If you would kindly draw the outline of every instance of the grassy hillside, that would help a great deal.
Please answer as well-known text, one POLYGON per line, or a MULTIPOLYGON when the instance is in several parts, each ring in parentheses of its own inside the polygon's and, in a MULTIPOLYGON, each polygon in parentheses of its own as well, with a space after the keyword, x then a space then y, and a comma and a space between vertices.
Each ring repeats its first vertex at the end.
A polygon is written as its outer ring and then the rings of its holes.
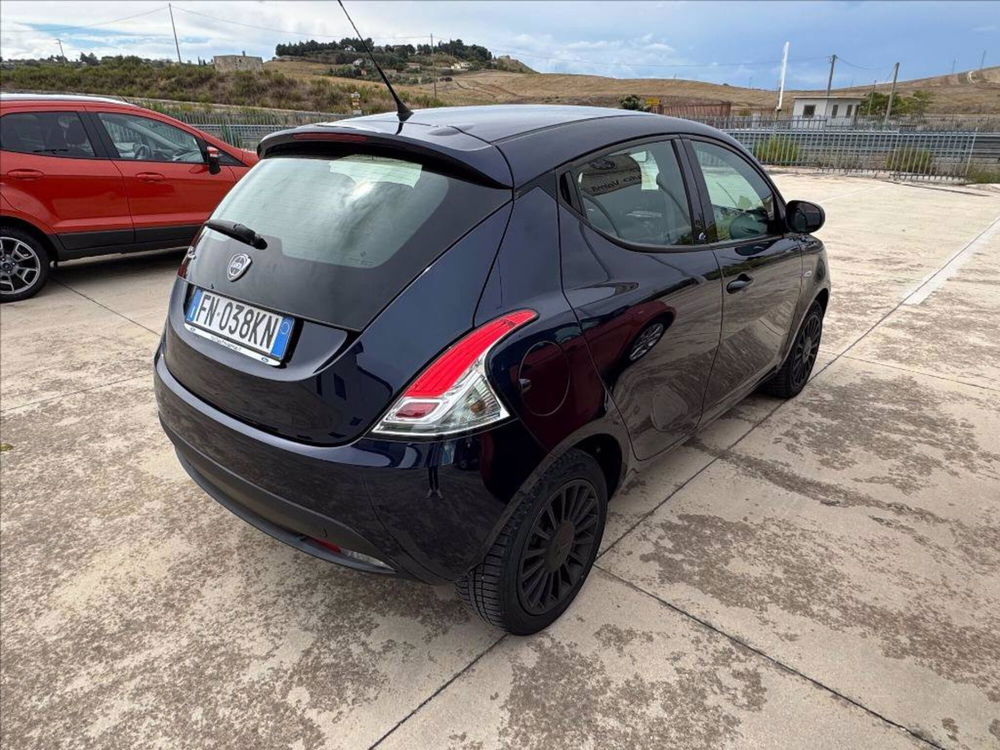
MULTIPOLYGON (((263 73, 218 73, 210 66, 153 63, 132 58, 107 59, 98 65, 74 65, 46 63, 0 70, 0 89, 72 92, 346 113, 350 108, 350 92, 359 91, 365 112, 390 110, 393 104, 382 86, 373 82, 333 77, 330 65, 299 60, 267 62, 263 73)), ((619 97, 626 94, 660 98, 665 104, 728 101, 739 108, 763 109, 775 106, 775 91, 672 79, 622 79, 585 75, 549 74, 493 70, 450 75, 451 81, 439 80, 435 92, 433 83, 398 87, 403 98, 414 107, 495 103, 560 103, 617 106, 619 97)), ((920 88, 932 95, 929 113, 1000 113, 1000 66, 983 70, 902 82, 897 91, 906 95, 920 88)), ((869 87, 861 86, 850 89, 837 89, 835 93, 868 93, 869 87)), ((823 93, 814 91, 788 91, 788 102, 797 95, 823 93)))
MULTIPOLYGON (((125 58, 114 63, 77 66, 55 64, 23 65, 0 71, 0 89, 11 90, 69 92, 163 99, 328 112, 347 112, 350 108, 350 93, 356 91, 360 93, 362 106, 367 112, 391 109, 393 105, 384 87, 329 77, 305 76, 270 68, 261 73, 238 72, 222 73, 207 65, 173 65, 145 62, 125 58)), ((420 107, 440 105, 439 101, 421 91, 406 91, 407 100, 420 107)))
MULTIPOLYGON (((453 77, 452 82, 438 82, 437 97, 450 104, 480 104, 506 102, 542 102, 617 106, 618 98, 626 94, 635 94, 641 97, 659 97, 666 103, 691 103, 701 101, 730 101, 735 108, 770 108, 776 104, 776 91, 676 79, 623 79, 584 75, 556 74, 526 74, 496 71, 483 71, 453 77)), ((896 87, 899 93, 909 95, 920 88, 932 95, 929 113, 1000 113, 1000 66, 978 71, 902 82, 896 87)), ((871 90, 869 85, 834 90, 836 94, 856 93, 863 96, 871 90)), ((786 92, 787 109, 795 95, 823 95, 823 91, 792 91, 786 92)), ((415 88, 426 93, 432 88, 426 84, 415 88)), ((888 94, 888 86, 880 86, 878 90, 888 94)))

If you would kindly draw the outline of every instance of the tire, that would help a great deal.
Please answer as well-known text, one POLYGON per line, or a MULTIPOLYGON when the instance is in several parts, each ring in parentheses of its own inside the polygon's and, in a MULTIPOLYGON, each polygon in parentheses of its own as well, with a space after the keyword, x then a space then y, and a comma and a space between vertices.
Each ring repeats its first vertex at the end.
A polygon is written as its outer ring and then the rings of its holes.
POLYGON ((0 225, 0 302, 13 302, 29 298, 36 294, 46 283, 49 271, 49 254, 43 242, 35 235, 13 226, 0 225))
POLYGON ((572 602, 589 574, 600 545, 607 513, 607 490, 604 475, 598 463, 587 453, 573 449, 560 458, 532 486, 520 489, 515 498, 516 508, 482 561, 455 584, 458 594, 485 622, 513 634, 528 635, 540 631, 556 620, 572 602))
POLYGON ((777 373, 764 383, 760 389, 764 393, 781 398, 791 398, 799 394, 807 383, 815 362, 821 340, 824 310, 818 302, 810 307, 797 333, 787 356, 777 373))

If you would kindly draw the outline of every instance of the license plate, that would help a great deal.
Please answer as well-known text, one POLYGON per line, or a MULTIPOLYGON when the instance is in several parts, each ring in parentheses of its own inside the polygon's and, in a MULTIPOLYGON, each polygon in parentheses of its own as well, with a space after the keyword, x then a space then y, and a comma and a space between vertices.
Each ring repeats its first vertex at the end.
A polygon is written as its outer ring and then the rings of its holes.
POLYGON ((274 313, 197 288, 189 301, 185 316, 185 327, 194 334, 204 337, 230 349, 273 366, 279 365, 286 354, 294 322, 294 318, 274 313))

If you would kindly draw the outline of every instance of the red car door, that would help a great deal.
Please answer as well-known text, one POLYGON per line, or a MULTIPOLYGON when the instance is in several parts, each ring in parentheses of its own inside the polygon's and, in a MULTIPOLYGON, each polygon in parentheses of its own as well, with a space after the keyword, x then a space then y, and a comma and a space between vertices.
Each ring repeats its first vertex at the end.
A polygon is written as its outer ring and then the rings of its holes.
POLYGON ((0 184, 3 196, 14 210, 31 217, 49 233, 57 236, 68 252, 132 242, 132 225, 124 180, 112 161, 101 157, 96 135, 88 131, 79 113, 69 110, 64 104, 62 109, 36 106, 7 110, 0 119, 0 184))
POLYGON ((107 142, 115 157, 113 161, 123 176, 134 226, 136 244, 165 246, 190 242, 197 230, 238 178, 232 167, 224 166, 214 175, 205 160, 204 142, 191 132, 159 119, 132 112, 96 110, 95 120, 107 135, 107 142))

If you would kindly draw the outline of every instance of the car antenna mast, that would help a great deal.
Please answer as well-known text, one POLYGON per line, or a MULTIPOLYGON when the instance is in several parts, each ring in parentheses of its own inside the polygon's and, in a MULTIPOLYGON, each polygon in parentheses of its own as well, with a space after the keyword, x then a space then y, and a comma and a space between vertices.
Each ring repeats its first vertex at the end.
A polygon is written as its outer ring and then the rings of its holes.
POLYGON ((363 37, 354 23, 341 0, 337 0, 345 15, 353 28, 365 50, 382 79, 396 104, 397 114, 400 121, 405 122, 413 113, 402 101, 392 86, 386 75, 376 60, 372 52, 369 48, 363 37))

